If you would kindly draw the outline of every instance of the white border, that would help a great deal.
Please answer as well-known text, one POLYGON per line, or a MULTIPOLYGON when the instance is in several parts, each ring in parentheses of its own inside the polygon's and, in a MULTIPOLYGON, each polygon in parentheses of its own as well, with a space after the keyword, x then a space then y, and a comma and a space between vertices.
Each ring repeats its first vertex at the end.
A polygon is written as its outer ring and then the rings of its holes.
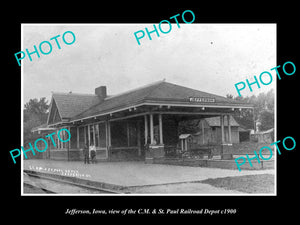
MULTIPOLYGON (((24 124, 23 120, 24 116, 23 114, 24 108, 24 100, 23 96, 24 90, 24 85, 23 66, 23 62, 21 59, 21 146, 23 146, 24 140, 23 133, 24 135, 24 124)), ((23 177, 24 177, 23 174, 24 163, 23 162, 23 154, 21 154, 21 175, 21 196, 26 195, 24 194, 23 185, 24 182, 23 177)), ((21 49, 24 49, 23 40, 23 24, 21 24, 21 49)))

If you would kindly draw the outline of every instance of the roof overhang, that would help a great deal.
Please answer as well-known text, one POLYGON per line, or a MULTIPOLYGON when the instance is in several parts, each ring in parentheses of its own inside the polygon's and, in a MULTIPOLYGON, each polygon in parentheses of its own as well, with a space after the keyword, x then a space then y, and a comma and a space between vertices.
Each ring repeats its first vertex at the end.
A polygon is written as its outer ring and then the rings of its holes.
MULTIPOLYGON (((98 117, 110 115, 114 113, 135 109, 139 107, 145 106, 149 106, 168 107, 168 108, 175 107, 182 107, 186 108, 188 107, 205 109, 204 108, 229 109, 233 110, 236 109, 253 109, 253 106, 249 104, 224 104, 220 103, 216 104, 195 104, 175 102, 159 101, 147 101, 142 103, 125 106, 114 109, 101 112, 98 113, 93 115, 75 119, 70 119, 69 123, 74 123, 80 121, 98 117)), ((163 113, 167 113, 169 112, 165 112, 163 113)))
POLYGON ((57 129, 49 127, 45 128, 40 128, 36 127, 38 128, 32 128, 31 131, 33 133, 38 132, 40 134, 42 132, 46 132, 55 130, 57 129))

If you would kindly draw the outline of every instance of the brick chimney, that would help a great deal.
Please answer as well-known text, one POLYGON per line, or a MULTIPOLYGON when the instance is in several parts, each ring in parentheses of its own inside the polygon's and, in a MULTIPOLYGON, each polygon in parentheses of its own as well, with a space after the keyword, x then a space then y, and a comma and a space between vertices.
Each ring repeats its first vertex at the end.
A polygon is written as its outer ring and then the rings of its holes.
POLYGON ((104 99, 107 97, 107 90, 106 86, 101 86, 96 88, 95 89, 95 94, 98 95, 99 98, 104 99))

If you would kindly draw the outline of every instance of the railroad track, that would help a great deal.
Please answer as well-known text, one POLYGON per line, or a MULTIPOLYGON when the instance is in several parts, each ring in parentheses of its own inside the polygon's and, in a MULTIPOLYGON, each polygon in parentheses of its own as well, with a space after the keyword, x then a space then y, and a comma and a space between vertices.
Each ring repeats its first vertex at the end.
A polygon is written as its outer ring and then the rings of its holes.
POLYGON ((25 182, 23 183, 24 187, 25 188, 29 188, 30 190, 34 190, 36 191, 31 191, 33 194, 33 192, 38 193, 55 194, 57 194, 57 193, 41 187, 37 187, 36 185, 31 184, 27 182, 25 182))
MULTIPOLYGON (((92 186, 85 184, 77 183, 70 181, 47 176, 43 176, 42 174, 35 174, 23 171, 24 177, 24 187, 30 188, 33 190, 39 190, 37 191, 41 193, 52 194, 66 194, 64 193, 73 194, 81 193, 94 194, 118 194, 123 193, 115 190, 113 190, 107 189, 99 187, 92 186)), ((35 192, 30 192, 33 193, 35 192)))

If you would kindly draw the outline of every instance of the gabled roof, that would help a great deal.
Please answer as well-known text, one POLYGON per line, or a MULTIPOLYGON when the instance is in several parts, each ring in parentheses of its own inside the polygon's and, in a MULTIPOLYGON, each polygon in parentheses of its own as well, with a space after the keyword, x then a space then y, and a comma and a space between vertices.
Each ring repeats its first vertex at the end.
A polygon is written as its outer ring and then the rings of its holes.
POLYGON ((106 98, 104 101, 96 105, 74 117, 73 120, 76 120, 88 117, 111 112, 111 111, 132 106, 143 103, 172 104, 178 104, 191 105, 188 97, 195 97, 214 98, 216 102, 196 103, 194 104, 201 105, 221 106, 240 107, 251 107, 250 105, 235 100, 212 94, 177 85, 163 81, 159 81, 152 84, 117 95, 106 98))
POLYGON ((66 93, 53 93, 52 97, 54 100, 56 104, 62 119, 69 119, 88 109, 94 105, 99 104, 100 100, 97 95, 90 94, 86 94, 66 93))
POLYGON ((211 98, 215 98, 215 100, 214 104, 225 103, 238 103, 237 101, 220 96, 205 92, 189 88, 166 82, 163 81, 157 85, 156 86, 158 87, 147 96, 148 99, 158 100, 161 99, 182 102, 189 102, 188 96, 189 97, 198 97, 211 98))
POLYGON ((167 82, 163 81, 156 82, 127 92, 112 96, 108 96, 102 101, 98 96, 94 94, 53 93, 52 98, 54 99, 61 117, 70 121, 74 121, 95 116, 108 114, 119 110, 123 110, 132 107, 143 104, 155 104, 188 106, 195 105, 201 107, 201 106, 222 107, 253 107, 248 104, 231 99, 181 86, 167 82), (206 98, 213 98, 215 102, 190 102, 189 97, 206 98))
MULTIPOLYGON (((210 118, 205 118, 205 119, 207 122, 209 126, 214 127, 214 126, 219 127, 221 126, 220 123, 221 125, 220 121, 220 117, 208 117, 210 118)), ((234 116, 230 116, 230 125, 233 126, 239 126, 239 125, 233 117, 234 116)), ((226 117, 224 121, 224 126, 228 126, 228 122, 226 117)))
POLYGON ((113 110, 122 108, 140 103, 147 99, 147 95, 148 97, 161 83, 162 82, 157 82, 150 85, 149 85, 120 94, 113 96, 108 97, 101 103, 92 107, 88 110, 76 116, 74 119, 79 119, 84 118, 89 116, 93 116, 98 114, 108 112, 113 110))

